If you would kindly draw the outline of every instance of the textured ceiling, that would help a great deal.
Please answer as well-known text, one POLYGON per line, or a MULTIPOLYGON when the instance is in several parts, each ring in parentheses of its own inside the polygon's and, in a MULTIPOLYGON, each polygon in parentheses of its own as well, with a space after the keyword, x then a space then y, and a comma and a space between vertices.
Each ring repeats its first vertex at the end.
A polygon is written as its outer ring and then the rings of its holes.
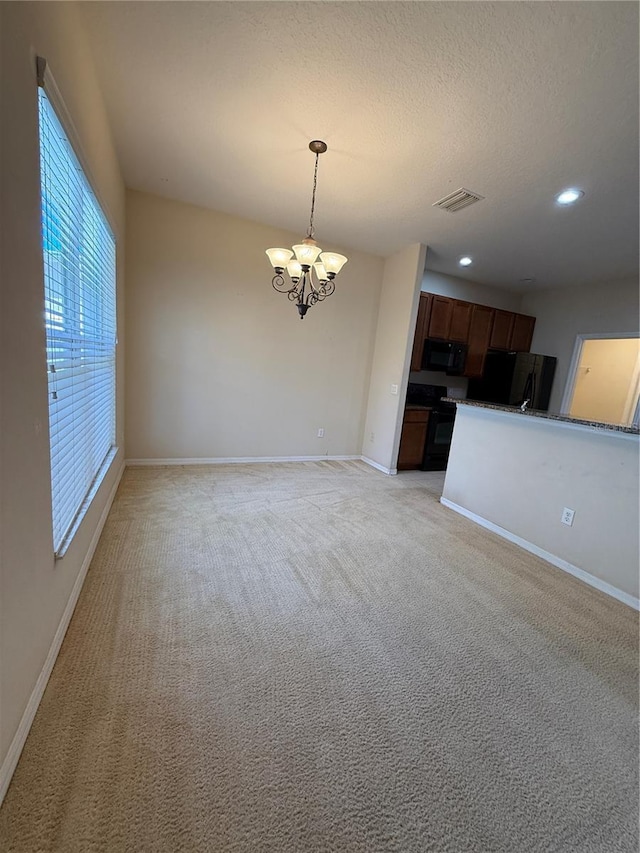
POLYGON ((414 241, 429 244, 428 268, 520 291, 519 279, 534 277, 538 288, 612 281, 638 273, 638 5, 630 2, 321 2, 92 2, 81 4, 128 186, 304 233, 308 219, 313 169, 308 140, 323 138, 330 148, 320 159, 315 225, 318 242, 325 249, 345 247, 386 255, 414 241), (434 202, 461 186, 486 198, 454 215, 432 207, 434 202), (572 208, 557 208, 553 196, 568 185, 583 189, 586 197, 572 208), (465 271, 456 263, 461 254, 471 254, 475 264, 465 271))

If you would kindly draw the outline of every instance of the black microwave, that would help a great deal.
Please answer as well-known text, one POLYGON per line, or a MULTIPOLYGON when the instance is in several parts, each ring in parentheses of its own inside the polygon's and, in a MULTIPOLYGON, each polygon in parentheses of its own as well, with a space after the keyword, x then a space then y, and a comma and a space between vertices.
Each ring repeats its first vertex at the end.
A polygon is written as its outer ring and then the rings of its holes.
POLYGON ((423 352, 422 370, 443 371, 449 375, 461 375, 464 371, 467 348, 465 344, 432 339, 426 339, 423 352))

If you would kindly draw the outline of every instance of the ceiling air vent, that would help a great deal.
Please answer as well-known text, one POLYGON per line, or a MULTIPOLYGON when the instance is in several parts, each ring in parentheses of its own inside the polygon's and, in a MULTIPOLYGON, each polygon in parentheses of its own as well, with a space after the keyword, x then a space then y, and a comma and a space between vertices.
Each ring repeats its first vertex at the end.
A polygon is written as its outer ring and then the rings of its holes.
POLYGON ((483 199, 484 197, 476 193, 474 193, 464 188, 461 188, 446 196, 432 205, 452 213, 454 213, 470 205, 483 199))

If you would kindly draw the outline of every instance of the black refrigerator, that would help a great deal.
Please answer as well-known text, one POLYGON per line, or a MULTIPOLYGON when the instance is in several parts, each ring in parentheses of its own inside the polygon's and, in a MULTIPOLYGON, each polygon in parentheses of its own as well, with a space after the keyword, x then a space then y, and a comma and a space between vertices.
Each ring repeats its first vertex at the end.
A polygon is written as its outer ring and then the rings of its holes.
POLYGON ((544 411, 548 410, 550 396, 557 358, 533 353, 489 351, 487 355, 482 379, 473 379, 469 381, 467 395, 468 399, 514 406, 522 404, 525 400, 529 400, 528 408, 544 411))

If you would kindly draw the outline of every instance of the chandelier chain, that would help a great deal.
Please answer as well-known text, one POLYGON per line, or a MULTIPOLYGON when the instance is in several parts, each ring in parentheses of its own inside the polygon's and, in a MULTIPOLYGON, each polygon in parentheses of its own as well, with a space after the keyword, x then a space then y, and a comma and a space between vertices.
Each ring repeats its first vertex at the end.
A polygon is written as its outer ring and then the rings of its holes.
POLYGON ((312 198, 310 218, 309 227, 307 236, 310 238, 314 238, 314 232, 313 223, 315 203, 316 193, 317 180, 318 164, 319 154, 320 153, 316 152, 312 198))

